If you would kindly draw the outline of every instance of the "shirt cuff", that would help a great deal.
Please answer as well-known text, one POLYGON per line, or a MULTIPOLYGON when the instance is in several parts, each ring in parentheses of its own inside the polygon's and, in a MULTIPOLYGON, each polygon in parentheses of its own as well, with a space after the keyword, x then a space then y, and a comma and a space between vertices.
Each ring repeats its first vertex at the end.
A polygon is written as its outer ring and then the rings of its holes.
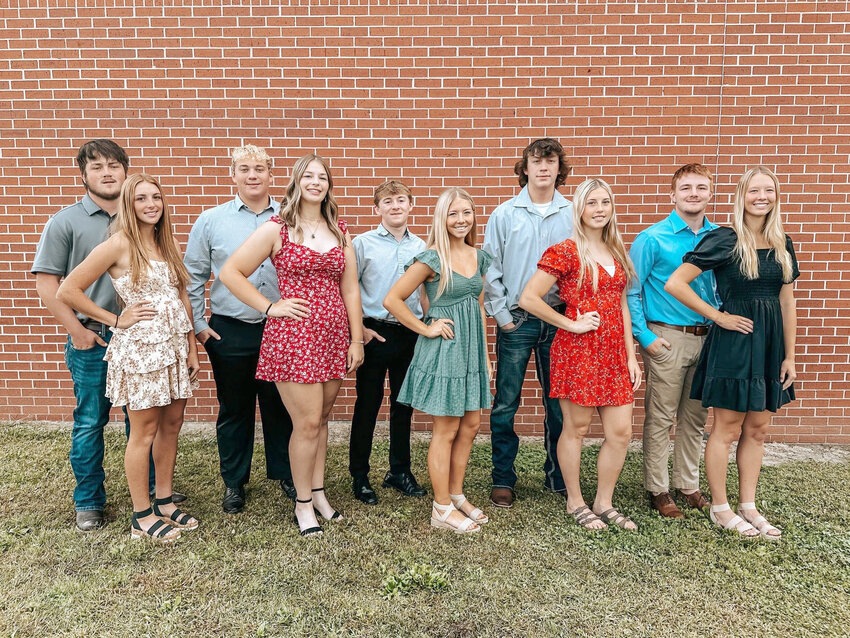
POLYGON ((195 319, 194 324, 194 331, 196 335, 204 330, 209 329, 209 324, 202 318, 200 319, 195 319))
POLYGON ((649 329, 646 329, 639 334, 635 336, 642 348, 646 348, 654 342, 659 337, 649 329))
POLYGON ((504 309, 495 314, 494 318, 497 323, 499 327, 501 327, 513 322, 514 320, 509 310, 504 309))

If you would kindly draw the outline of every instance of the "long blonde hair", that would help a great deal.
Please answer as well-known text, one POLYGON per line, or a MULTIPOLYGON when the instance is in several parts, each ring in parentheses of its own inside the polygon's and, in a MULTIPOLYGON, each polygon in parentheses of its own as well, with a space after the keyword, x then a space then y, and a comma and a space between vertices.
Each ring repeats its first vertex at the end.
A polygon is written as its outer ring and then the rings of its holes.
POLYGON ((747 279, 756 279, 759 275, 759 269, 757 249, 757 235, 744 223, 746 194, 751 180, 756 175, 767 175, 773 181, 776 198, 773 208, 768 212, 761 230, 761 236, 769 246, 777 263, 781 266, 784 282, 789 283, 793 276, 793 267, 791 257, 786 247, 786 240, 780 214, 780 191, 778 178, 768 167, 756 166, 745 172, 738 182, 734 198, 732 226, 737 236, 735 252, 741 263, 741 271, 747 279))
POLYGON ((624 245, 621 235, 617 227, 613 193, 610 186, 600 178, 594 178, 583 181, 576 189, 573 200, 573 240, 576 244, 580 265, 578 284, 580 290, 587 272, 591 273, 594 293, 598 288, 598 263, 591 253, 589 242, 582 221, 582 216, 588 197, 592 191, 601 188, 606 191, 611 201, 612 209, 612 215, 602 231, 602 240, 616 261, 620 263, 625 272, 628 286, 635 276, 635 271, 624 245))
MULTIPOLYGON (((449 188, 441 193, 436 203, 433 221, 427 240, 426 249, 433 249, 437 252, 440 262, 441 275, 438 284, 436 298, 442 295, 451 284, 452 280, 452 263, 449 237, 446 225, 449 210, 454 200, 460 198, 469 202, 474 214, 475 206, 472 198, 466 191, 460 188, 449 188)), ((477 223, 474 216, 472 226, 464 239, 465 244, 475 247, 477 239, 477 223)))
POLYGON ((328 162, 323 158, 315 154, 307 154, 296 161, 292 171, 292 175, 285 192, 285 200, 282 205, 279 216, 287 226, 293 229, 294 241, 303 242, 304 236, 301 222, 300 211, 302 191, 299 183, 311 161, 318 161, 322 166, 327 176, 328 182, 328 191, 320 206, 321 215, 331 233, 335 236, 340 246, 345 246, 345 237, 338 224, 339 216, 338 207, 333 195, 333 181, 328 162))
POLYGON ((131 281, 134 286, 145 280, 151 264, 143 246, 138 219, 135 212, 135 193, 138 185, 144 182, 154 185, 159 191, 162 200, 162 215, 154 227, 154 241, 160 253, 167 264, 178 291, 188 286, 189 276, 174 240, 169 208, 160 184, 156 178, 148 174, 138 173, 127 178, 122 186, 116 223, 112 227, 112 235, 121 231, 130 241, 130 273, 131 281))

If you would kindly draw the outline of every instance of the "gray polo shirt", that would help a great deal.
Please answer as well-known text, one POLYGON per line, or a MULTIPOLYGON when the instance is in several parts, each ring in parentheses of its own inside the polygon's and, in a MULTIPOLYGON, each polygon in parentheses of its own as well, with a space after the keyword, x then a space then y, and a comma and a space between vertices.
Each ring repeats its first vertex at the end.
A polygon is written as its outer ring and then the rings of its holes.
MULTIPOLYGON (((65 277, 80 263, 86 258, 93 249, 107 238, 112 217, 104 211, 86 194, 80 201, 58 212, 47 221, 36 249, 34 261, 31 269, 31 273, 46 273, 65 277)), ((119 309, 115 292, 109 277, 106 273, 84 292, 98 306, 117 314, 119 309)), ((80 322, 89 319, 80 313, 75 313, 80 322)))

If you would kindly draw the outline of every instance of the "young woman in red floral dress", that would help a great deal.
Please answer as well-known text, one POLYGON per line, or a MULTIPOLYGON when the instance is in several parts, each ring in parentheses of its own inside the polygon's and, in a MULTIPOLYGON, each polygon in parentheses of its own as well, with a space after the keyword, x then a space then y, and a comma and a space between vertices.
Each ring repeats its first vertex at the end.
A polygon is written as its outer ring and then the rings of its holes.
POLYGON ((293 478, 296 490, 295 521, 303 537, 322 534, 317 515, 329 520, 342 518, 330 504, 324 492, 324 477, 328 435, 327 420, 345 374, 353 372, 362 363, 364 355, 361 303, 354 250, 345 223, 338 218, 338 208, 332 193, 332 180, 328 164, 320 157, 310 154, 296 161, 280 213, 258 228, 226 262, 220 273, 221 280, 239 300, 267 315, 256 378, 275 382, 284 404, 293 421, 293 432, 289 447, 293 478), (281 300, 271 304, 247 279, 268 256, 277 270, 281 300))
POLYGON ((635 274, 616 224, 613 195, 608 184, 600 179, 590 179, 582 183, 574 192, 574 237, 547 249, 520 299, 520 306, 541 319, 559 328, 552 347, 550 370, 552 398, 559 398, 564 418, 564 426, 558 445, 557 454, 567 489, 567 512, 586 529, 604 529, 609 523, 628 530, 637 530, 636 523, 612 507, 613 492, 624 462, 628 443, 631 437, 634 390, 640 385, 641 373, 634 351, 632 334, 623 327, 632 325, 624 291, 635 274), (594 411, 600 414, 605 438, 598 456, 598 486, 592 508, 588 508, 581 493, 579 474, 581 451, 594 411), (563 317, 542 299, 556 282, 567 309, 563 317))

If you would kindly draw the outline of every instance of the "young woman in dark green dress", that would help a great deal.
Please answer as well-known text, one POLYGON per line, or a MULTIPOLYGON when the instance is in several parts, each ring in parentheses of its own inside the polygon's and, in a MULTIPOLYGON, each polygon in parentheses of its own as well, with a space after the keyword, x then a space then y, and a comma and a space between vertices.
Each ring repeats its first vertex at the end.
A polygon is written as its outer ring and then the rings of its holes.
POLYGON ((384 300, 384 307, 404 325, 419 334, 413 358, 397 400, 434 417, 432 437, 428 455, 428 467, 434 493, 431 525, 461 533, 477 532, 489 518, 466 499, 463 493, 463 483, 472 445, 480 426, 480 410, 493 404, 490 389, 492 366, 488 355, 483 304, 483 278, 491 262, 489 254, 475 248, 476 238, 475 209, 471 198, 463 189, 451 188, 440 194, 435 209, 434 219, 425 250, 415 257, 384 300), (424 283, 431 321, 428 325, 416 317, 403 301, 424 283))
POLYGON ((766 167, 756 167, 747 171, 739 181, 735 195, 732 228, 722 227, 708 233, 668 280, 665 289, 685 305, 714 322, 704 346, 692 386, 691 398, 701 399, 703 406, 714 408, 714 425, 705 450, 706 473, 712 497, 711 521, 748 538, 780 539, 781 531, 769 523, 755 507, 755 493, 762 463, 763 447, 772 413, 795 398, 793 384, 795 377, 796 307, 792 284, 799 274, 792 241, 782 230, 778 178, 766 167), (692 291, 689 285, 704 270, 714 270, 722 306, 715 311, 692 291), (731 444, 736 440, 738 444, 736 457, 739 474, 739 502, 736 515, 729 506, 726 491, 728 457, 731 444))

